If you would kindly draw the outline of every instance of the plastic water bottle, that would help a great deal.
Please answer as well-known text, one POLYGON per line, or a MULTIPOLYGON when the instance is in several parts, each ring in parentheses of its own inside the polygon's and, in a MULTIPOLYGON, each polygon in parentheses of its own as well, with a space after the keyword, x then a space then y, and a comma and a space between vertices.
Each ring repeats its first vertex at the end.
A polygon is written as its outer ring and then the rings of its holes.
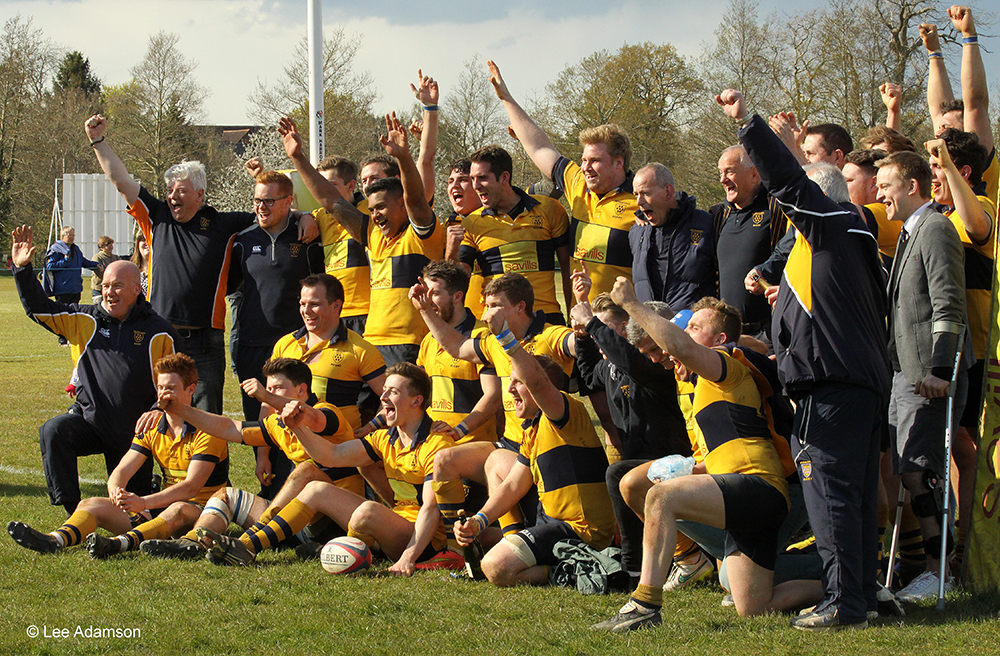
POLYGON ((684 457, 677 454, 672 454, 654 461, 648 469, 647 476, 652 482, 657 483, 683 476, 690 475, 696 463, 694 457, 684 457))

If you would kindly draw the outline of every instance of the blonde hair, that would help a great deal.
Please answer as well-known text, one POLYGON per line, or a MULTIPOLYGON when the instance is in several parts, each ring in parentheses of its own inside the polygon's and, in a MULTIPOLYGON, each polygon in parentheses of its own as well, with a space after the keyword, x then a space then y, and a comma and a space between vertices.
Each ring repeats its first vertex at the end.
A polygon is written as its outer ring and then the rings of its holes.
POLYGON ((579 141, 581 145, 604 144, 612 159, 623 158, 623 169, 629 171, 632 155, 632 149, 627 130, 616 124, 604 124, 599 126, 583 129, 579 135, 579 141))

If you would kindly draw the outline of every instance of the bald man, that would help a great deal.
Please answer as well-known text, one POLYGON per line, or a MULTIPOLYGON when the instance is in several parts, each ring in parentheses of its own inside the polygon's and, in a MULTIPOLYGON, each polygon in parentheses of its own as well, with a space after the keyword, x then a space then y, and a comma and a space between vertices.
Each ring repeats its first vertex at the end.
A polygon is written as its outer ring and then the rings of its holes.
MULTIPOLYGON (((21 226, 12 232, 11 266, 21 301, 29 318, 51 332, 67 338, 79 378, 76 401, 66 413, 49 420, 40 429, 40 448, 51 504, 63 506, 70 515, 80 500, 77 457, 103 453, 109 475, 129 449, 137 419, 157 401, 152 366, 161 357, 174 352, 176 333, 168 322, 156 314, 142 295, 139 269, 129 261, 117 261, 108 266, 103 275, 100 305, 63 304, 46 297, 32 270, 33 234, 30 226, 21 226)), ((133 477, 127 489, 139 495, 150 494, 152 463, 150 458, 142 471, 133 477)))

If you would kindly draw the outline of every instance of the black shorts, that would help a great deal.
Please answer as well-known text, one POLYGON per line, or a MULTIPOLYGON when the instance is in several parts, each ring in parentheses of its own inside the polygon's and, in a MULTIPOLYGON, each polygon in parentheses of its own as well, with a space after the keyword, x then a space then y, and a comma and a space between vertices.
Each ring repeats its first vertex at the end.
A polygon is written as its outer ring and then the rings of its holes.
POLYGON ((387 367, 398 362, 406 361, 415 364, 419 353, 419 344, 399 344, 397 345, 376 345, 376 349, 379 351, 383 358, 387 367))
POLYGON ((367 315, 355 315, 357 316, 345 317, 341 316, 341 321, 348 329, 353 331, 360 335, 363 335, 366 325, 367 315))
POLYGON ((539 513, 539 524, 520 530, 512 536, 523 541, 531 551, 539 565, 554 565, 558 562, 553 553, 554 546, 560 541, 572 539, 579 540, 580 536, 564 521, 552 519, 539 513))
POLYGON ((726 528, 725 556, 739 550, 750 558, 755 564, 773 571, 776 557, 778 532, 788 512, 788 503, 784 495, 759 476, 742 474, 712 474, 713 478, 722 492, 725 506, 726 528))
POLYGON ((978 360, 976 364, 967 370, 968 384, 965 409, 959 421, 959 425, 969 429, 974 436, 978 435, 980 418, 983 407, 983 400, 982 391, 985 360, 978 360))

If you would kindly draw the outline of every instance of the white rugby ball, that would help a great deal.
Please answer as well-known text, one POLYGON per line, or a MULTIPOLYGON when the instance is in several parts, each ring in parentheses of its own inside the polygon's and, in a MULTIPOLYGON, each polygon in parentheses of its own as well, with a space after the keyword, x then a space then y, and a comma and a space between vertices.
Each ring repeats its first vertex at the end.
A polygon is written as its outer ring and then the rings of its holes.
POLYGON ((320 555, 320 561, 324 570, 332 574, 355 574, 369 569, 372 560, 370 549, 362 540, 351 537, 341 537, 330 540, 322 549, 320 555))

